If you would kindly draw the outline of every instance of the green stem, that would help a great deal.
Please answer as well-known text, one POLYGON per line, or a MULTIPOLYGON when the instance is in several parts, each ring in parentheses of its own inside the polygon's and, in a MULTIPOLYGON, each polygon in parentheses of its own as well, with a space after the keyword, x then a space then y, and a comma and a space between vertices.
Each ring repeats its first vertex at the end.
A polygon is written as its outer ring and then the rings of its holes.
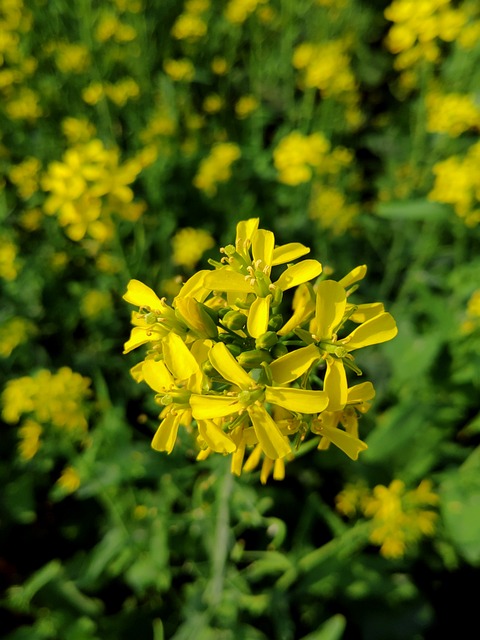
POLYGON ((223 461, 223 477, 219 486, 217 497, 218 502, 215 532, 212 548, 211 561, 211 577, 206 592, 206 598, 210 609, 214 610, 218 606, 221 601, 225 577, 225 570, 228 551, 230 532, 230 521, 229 502, 233 487, 233 476, 230 471, 229 458, 225 457, 223 461))

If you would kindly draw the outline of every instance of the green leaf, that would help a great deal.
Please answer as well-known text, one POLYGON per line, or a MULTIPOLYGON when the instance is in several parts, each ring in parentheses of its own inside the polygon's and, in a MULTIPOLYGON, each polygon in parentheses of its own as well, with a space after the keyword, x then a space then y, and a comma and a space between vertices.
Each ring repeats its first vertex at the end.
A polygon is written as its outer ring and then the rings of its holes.
POLYGON ((416 220, 420 221, 434 218, 439 219, 447 218, 450 214, 450 209, 447 205, 421 199, 416 200, 410 200, 393 202, 381 203, 375 208, 375 214, 382 218, 394 220, 416 220))
POLYGON ((478 515, 480 511, 480 446, 470 456, 461 468, 451 472, 440 488, 441 510, 446 531, 457 551, 472 565, 480 566, 480 519, 478 515))
POLYGON ((308 635, 303 637, 301 640, 340 640, 345 629, 346 624, 346 620, 344 616, 340 614, 336 614, 324 623, 322 625, 319 629, 308 635))

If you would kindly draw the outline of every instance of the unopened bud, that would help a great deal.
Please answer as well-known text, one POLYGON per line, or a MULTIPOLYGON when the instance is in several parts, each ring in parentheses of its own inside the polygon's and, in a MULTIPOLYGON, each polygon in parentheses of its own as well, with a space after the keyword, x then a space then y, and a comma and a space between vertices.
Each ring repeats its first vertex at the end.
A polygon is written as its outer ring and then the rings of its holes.
POLYGON ((269 349, 275 345, 278 341, 278 337, 275 331, 268 331, 256 339, 255 343, 256 349, 269 349))
POLYGON ((288 353, 288 348, 282 343, 277 343, 273 348, 271 351, 272 356, 276 359, 285 355, 288 353))
POLYGON ((237 311, 231 310, 223 317, 222 322, 227 328, 233 331, 241 330, 245 327, 247 320, 247 316, 242 313, 237 311))
POLYGON ((278 331, 283 325, 284 324, 282 315, 280 314, 276 314, 272 316, 271 316, 268 324, 268 328, 273 331, 278 331))
POLYGON ((238 362, 245 368, 253 368, 260 367, 263 362, 271 363, 272 357, 269 352, 263 349, 254 349, 256 350, 245 351, 239 354, 237 358, 238 362))

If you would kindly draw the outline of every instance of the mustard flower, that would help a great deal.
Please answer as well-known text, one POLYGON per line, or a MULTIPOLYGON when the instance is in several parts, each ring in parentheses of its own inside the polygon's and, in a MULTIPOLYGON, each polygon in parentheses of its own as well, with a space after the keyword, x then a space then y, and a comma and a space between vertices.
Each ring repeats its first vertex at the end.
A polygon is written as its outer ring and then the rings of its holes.
POLYGON ((172 259, 175 264, 186 267, 188 269, 193 269, 199 261, 204 253, 206 251, 214 246, 214 242, 213 237, 206 231, 201 229, 187 228, 178 230, 172 239, 172 248, 173 252, 172 259))
POLYGON ((346 368, 361 374, 351 353, 358 349, 392 339, 397 332, 395 322, 379 302, 356 305, 347 300, 366 273, 366 266, 357 267, 339 281, 322 280, 311 283, 322 274, 322 265, 315 259, 298 260, 310 252, 309 248, 298 242, 277 245, 272 231, 259 228, 259 218, 252 218, 237 223, 235 242, 221 249, 222 260, 208 260, 213 269, 203 269, 193 274, 183 285, 170 306, 149 287, 137 280, 130 281, 123 299, 139 308, 132 315, 133 328, 123 350, 127 353, 143 345, 147 346, 146 357, 132 368, 131 373, 137 382, 146 382, 155 392, 157 401, 162 407, 159 427, 152 440, 153 448, 171 453, 179 434, 180 425, 193 436, 199 448, 197 459, 202 460, 215 453, 231 456, 231 471, 237 475, 254 469, 261 463, 260 479, 264 483, 272 472, 274 480, 284 478, 285 466, 308 435, 318 439, 318 448, 325 451, 331 442, 354 460, 367 445, 359 439, 358 417, 368 410, 375 393, 371 382, 348 386, 346 368), (284 291, 294 290, 292 316, 284 321, 282 304, 284 291), (342 329, 348 321, 358 326, 349 332, 342 329))

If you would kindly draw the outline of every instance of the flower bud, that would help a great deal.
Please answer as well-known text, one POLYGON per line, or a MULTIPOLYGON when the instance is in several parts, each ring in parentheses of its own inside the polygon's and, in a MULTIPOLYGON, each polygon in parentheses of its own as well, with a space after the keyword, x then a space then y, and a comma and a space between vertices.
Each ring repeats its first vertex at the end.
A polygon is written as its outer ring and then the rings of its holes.
POLYGON ((275 331, 268 331, 255 340, 255 345, 257 349, 269 349, 275 345, 278 341, 278 337, 275 331))
POLYGON ((242 313, 237 311, 231 310, 223 317, 222 322, 224 326, 233 331, 241 330, 245 327, 247 320, 247 316, 242 313))
POLYGON ((239 345, 235 344, 226 344, 227 348, 234 357, 238 357, 242 351, 242 349, 239 345))
POLYGON ((287 354, 288 352, 288 348, 282 343, 278 343, 272 348, 271 352, 272 356, 276 359, 287 354))
POLYGON ((256 350, 245 351, 239 354, 237 358, 238 362, 245 368, 255 368, 261 366, 262 362, 266 362, 268 363, 272 361, 272 357, 269 352, 263 349, 254 349, 256 350))
POLYGON ((282 315, 280 314, 276 314, 272 316, 271 316, 268 324, 268 328, 273 331, 278 331, 283 325, 284 324, 282 315))

